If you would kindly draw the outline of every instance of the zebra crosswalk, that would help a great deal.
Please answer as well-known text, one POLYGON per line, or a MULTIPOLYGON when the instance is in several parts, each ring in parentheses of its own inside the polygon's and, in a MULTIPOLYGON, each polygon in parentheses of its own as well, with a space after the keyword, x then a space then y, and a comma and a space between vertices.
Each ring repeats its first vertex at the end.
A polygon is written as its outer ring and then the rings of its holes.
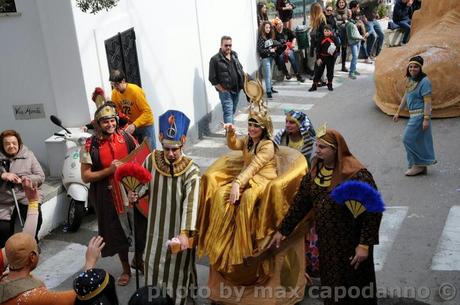
MULTIPOLYGON (((47 238, 42 244, 42 252, 40 256, 40 265, 33 271, 34 275, 43 280, 47 287, 52 288, 58 287, 64 281, 71 277, 80 270, 84 263, 84 255, 86 250, 86 246, 79 243, 66 242, 47 238)), ((433 256, 431 270, 436 271, 460 271, 460 206, 452 206, 449 211, 437 249, 433 256)), ((375 268, 377 272, 384 270, 386 261, 390 254, 397 255, 393 246, 401 232, 404 221, 411 218, 408 216, 409 206, 391 206, 386 209, 383 216, 379 234, 380 244, 375 246, 374 255, 375 268)), ((96 219, 82 224, 81 230, 87 230, 91 231, 93 235, 97 234, 97 224, 96 219)), ((207 269, 204 265, 197 269, 202 273, 198 276, 205 279, 207 273, 207 269)))

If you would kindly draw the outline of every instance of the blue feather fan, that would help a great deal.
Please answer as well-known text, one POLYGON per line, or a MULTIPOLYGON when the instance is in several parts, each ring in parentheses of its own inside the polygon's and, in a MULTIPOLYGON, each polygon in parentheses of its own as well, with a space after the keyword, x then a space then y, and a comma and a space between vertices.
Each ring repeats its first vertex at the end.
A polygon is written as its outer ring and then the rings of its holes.
POLYGON ((345 205, 347 202, 354 201, 361 203, 368 212, 382 212, 385 210, 384 203, 382 199, 381 194, 372 187, 372 186, 365 182, 353 180, 350 180, 340 185, 333 189, 331 196, 334 201, 340 205, 345 205))

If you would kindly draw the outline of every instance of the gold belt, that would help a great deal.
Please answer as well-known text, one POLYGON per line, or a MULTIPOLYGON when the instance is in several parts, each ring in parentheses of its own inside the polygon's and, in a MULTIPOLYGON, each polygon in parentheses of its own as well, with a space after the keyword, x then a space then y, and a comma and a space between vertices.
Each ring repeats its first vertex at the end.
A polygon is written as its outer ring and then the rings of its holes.
POLYGON ((421 109, 409 110, 410 117, 411 116, 416 116, 422 114, 423 116, 424 112, 424 110, 422 107, 421 109))

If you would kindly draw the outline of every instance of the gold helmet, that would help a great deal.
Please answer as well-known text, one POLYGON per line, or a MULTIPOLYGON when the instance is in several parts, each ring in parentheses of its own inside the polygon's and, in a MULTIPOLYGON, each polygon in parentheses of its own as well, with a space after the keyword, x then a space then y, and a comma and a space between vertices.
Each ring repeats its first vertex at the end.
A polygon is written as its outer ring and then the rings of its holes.
POLYGON ((97 122, 98 122, 103 119, 114 118, 116 119, 118 124, 118 117, 115 105, 112 102, 108 101, 99 106, 95 113, 94 118, 97 122))
POLYGON ((254 80, 250 80, 247 74, 245 74, 244 81, 244 90, 249 100, 250 105, 249 110, 248 120, 252 119, 258 122, 262 128, 266 130, 269 138, 272 139, 273 135, 273 124, 267 108, 266 102, 262 98, 264 93, 262 85, 259 79, 254 80))

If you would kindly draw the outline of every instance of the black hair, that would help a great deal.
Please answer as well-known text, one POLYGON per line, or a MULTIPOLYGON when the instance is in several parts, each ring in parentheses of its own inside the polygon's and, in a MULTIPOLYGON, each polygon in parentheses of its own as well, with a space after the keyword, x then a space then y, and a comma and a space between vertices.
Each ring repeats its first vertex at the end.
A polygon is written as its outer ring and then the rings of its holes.
POLYGON ((326 25, 323 27, 323 31, 326 30, 332 31, 332 27, 330 25, 326 25))
POLYGON ((359 6, 359 2, 355 0, 351 1, 350 1, 349 5, 349 9, 351 9, 355 8, 359 6))
POLYGON ((113 69, 110 74, 109 81, 113 82, 118 83, 124 80, 126 81, 126 77, 123 71, 118 69, 113 69))
POLYGON ((131 297, 127 305, 173 305, 174 303, 172 299, 165 291, 160 288, 156 286, 145 286, 138 289, 131 297))
POLYGON ((221 37, 221 44, 226 40, 231 40, 233 39, 229 36, 225 35, 221 37))

